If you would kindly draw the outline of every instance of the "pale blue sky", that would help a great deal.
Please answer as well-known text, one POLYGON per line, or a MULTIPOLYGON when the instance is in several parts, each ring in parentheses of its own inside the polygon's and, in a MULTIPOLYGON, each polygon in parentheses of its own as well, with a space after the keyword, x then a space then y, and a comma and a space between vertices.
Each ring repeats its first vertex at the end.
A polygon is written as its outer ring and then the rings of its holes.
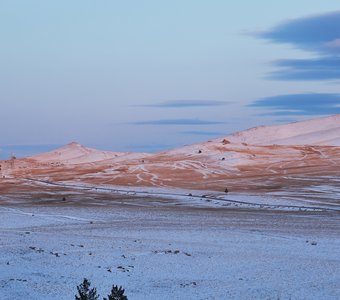
MULTIPOLYGON (((327 39, 334 50, 331 54, 318 48, 325 23, 329 18, 336 28, 340 7, 339 1, 306 0, 292 1, 247 0, 235 1, 218 0, 204 1, 195 0, 149 1, 92 1, 0 0, 0 94, 1 108, 0 131, 0 148, 7 145, 30 145, 59 145, 74 141, 90 146, 119 151, 152 151, 174 147, 224 135, 256 125, 278 123, 288 119, 297 120, 316 115, 316 109, 290 114, 286 112, 295 107, 287 105, 282 113, 282 106, 273 105, 276 95, 305 94, 304 107, 309 93, 330 94, 332 99, 339 93, 338 73, 330 73, 327 66, 338 64, 337 33, 340 39, 339 28, 327 39), (293 31, 307 23, 319 28, 312 48, 291 38, 293 31), (321 65, 326 72, 316 74, 315 67, 321 65), (318 17, 331 12, 337 12, 334 16, 318 17), (303 20, 298 24, 294 23, 295 17, 303 20), (281 73, 282 65, 290 71, 281 73), (289 25, 277 28, 284 21, 289 25), (303 19, 312 16, 311 21, 303 19)), ((320 111, 324 113, 339 113, 333 101, 332 107, 320 111)))

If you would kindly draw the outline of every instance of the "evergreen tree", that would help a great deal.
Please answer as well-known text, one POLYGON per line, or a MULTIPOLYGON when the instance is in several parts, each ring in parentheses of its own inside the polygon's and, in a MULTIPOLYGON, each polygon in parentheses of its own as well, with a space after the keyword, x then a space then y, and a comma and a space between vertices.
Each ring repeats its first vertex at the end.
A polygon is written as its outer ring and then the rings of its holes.
POLYGON ((113 285, 112 287, 111 294, 107 296, 109 297, 102 300, 128 300, 128 299, 124 294, 125 290, 120 286, 120 287, 113 285))
POLYGON ((77 287, 78 292, 79 296, 75 295, 75 300, 98 300, 99 296, 97 293, 96 288, 89 289, 91 284, 86 278, 84 278, 83 283, 78 286, 77 287))

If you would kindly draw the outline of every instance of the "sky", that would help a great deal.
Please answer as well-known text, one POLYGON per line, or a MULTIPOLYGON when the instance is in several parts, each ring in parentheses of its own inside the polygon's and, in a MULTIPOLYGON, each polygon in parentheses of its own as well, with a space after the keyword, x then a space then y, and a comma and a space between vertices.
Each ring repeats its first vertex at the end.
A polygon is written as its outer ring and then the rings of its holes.
POLYGON ((105 0, 96 1, 76 0, 71 1, 21 0, 0 0, 0 98, 1 104, 0 133, 0 158, 6 158, 12 151, 19 156, 47 150, 75 141, 90 147, 115 151, 159 151, 220 137, 254 126, 277 124, 340 113, 340 4, 338 0, 301 0, 297 1, 247 0, 232 1, 222 0, 175 0, 169 1, 149 0, 127 1, 105 0))

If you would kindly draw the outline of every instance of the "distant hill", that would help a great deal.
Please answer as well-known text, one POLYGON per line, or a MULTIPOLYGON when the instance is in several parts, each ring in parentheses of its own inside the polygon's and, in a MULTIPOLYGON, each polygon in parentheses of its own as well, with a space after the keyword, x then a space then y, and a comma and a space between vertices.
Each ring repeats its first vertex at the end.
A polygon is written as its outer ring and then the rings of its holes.
POLYGON ((340 178, 340 115, 333 116, 276 126, 261 126, 209 141, 156 153, 127 153, 104 151, 88 148, 74 142, 52 151, 13 161, 2 161, 1 175, 20 177, 26 177, 59 182, 80 182, 93 185, 136 186, 193 189, 211 191, 223 191, 227 188, 231 191, 280 191, 288 187, 312 185, 317 183, 320 178, 340 178))

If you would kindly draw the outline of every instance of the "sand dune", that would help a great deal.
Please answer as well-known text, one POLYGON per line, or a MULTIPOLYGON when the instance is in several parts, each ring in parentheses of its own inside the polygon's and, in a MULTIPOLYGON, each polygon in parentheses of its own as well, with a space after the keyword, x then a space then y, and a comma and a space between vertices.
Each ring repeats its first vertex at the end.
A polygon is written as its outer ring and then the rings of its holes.
POLYGON ((18 178, 32 178, 60 182, 80 182, 85 184, 100 185, 179 188, 223 192, 227 189, 232 192, 281 192, 290 189, 313 188, 318 185, 329 184, 332 180, 340 177, 340 115, 277 126, 262 126, 210 141, 152 154, 138 153, 118 153, 87 148, 77 143, 72 143, 53 151, 21 159, 2 161, 2 175, 18 178))
POLYGON ((31 158, 37 161, 42 163, 47 162, 51 162, 69 164, 76 164, 94 162, 103 160, 117 157, 126 154, 124 153, 115 152, 107 151, 101 151, 96 149, 88 148, 76 142, 72 142, 62 147, 52 151, 32 156, 31 158))
POLYGON ((236 133, 227 138, 234 143, 242 143, 242 142, 255 145, 271 145, 275 144, 282 145, 317 145, 340 146, 340 115, 335 115, 333 116, 313 119, 305 121, 292 123, 284 125, 272 126, 262 126, 249 129, 245 131, 236 133))

